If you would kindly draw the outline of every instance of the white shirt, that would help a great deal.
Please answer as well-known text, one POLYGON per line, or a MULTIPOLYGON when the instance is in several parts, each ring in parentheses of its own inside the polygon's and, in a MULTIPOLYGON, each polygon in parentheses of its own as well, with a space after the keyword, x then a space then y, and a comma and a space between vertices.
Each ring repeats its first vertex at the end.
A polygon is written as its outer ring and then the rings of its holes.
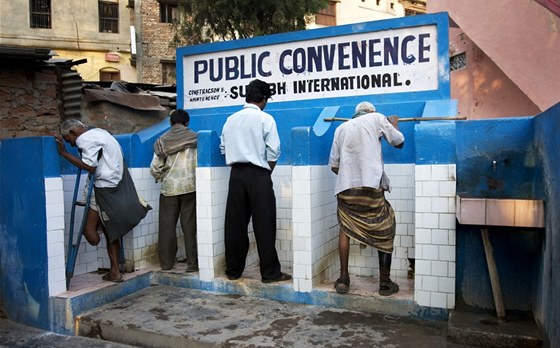
POLYGON ((273 117, 267 113, 263 112, 257 105, 251 104, 245 104, 244 108, 230 116, 226 121, 222 131, 220 149, 222 154, 225 154, 226 164, 231 165, 235 163, 251 163, 255 165, 266 169, 271 170, 268 162, 276 162, 280 155, 280 141, 275 121, 273 117))
POLYGON ((97 187, 116 187, 122 178, 123 170, 123 159, 122 150, 118 142, 111 134, 104 130, 99 128, 94 128, 82 133, 76 140, 76 144, 81 152, 81 158, 84 163, 92 167, 96 167, 94 185, 97 187), (102 150, 102 156, 98 159, 99 150, 102 150))
POLYGON ((387 118, 381 113, 369 113, 345 122, 336 129, 329 159, 329 166, 339 168, 335 186, 335 195, 347 189, 361 187, 379 188, 383 170, 381 137, 385 138, 393 147, 405 142, 403 134, 391 125, 387 118))

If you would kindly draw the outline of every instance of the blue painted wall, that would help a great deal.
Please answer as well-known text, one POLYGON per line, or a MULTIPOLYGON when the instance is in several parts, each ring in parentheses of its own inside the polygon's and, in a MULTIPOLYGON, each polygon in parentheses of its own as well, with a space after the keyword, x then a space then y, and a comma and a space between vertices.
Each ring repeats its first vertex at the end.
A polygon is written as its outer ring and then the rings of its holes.
POLYGON ((560 216, 558 207, 560 206, 560 164, 558 152, 560 148, 560 103, 559 103, 535 118, 535 147, 539 158, 543 164, 542 176, 545 199, 545 209, 546 213, 545 222, 545 233, 539 246, 541 253, 536 273, 534 310, 536 319, 546 331, 547 343, 549 347, 560 347, 560 232, 560 216))
POLYGON ((537 174, 540 167, 534 146, 534 119, 530 117, 470 121, 457 123, 457 152, 457 192, 475 197, 496 198, 541 199, 543 193, 537 188, 543 184, 537 174), (496 167, 492 166, 492 161, 496 161, 496 167))
MULTIPOLYGON (((543 199, 539 186, 543 184, 539 175, 542 164, 535 152, 534 117, 515 118, 457 122, 456 126, 457 168, 457 193, 465 197, 543 199), (495 167, 491 164, 496 161, 495 167)), ((544 231, 540 229, 489 227, 491 241, 498 270, 506 310, 511 314, 527 314, 531 312, 534 304, 535 282, 541 251, 541 245, 544 231)), ((456 304, 458 309, 465 309, 479 311, 495 309, 481 236, 481 226, 457 225, 456 237, 457 245, 456 252, 457 268, 456 289, 457 293, 456 304)))
POLYGON ((0 291, 0 302, 9 318, 22 323, 49 330, 48 272, 45 195, 44 177, 55 175, 58 170, 58 158, 53 141, 48 141, 43 137, 2 140, 0 144, 0 291))

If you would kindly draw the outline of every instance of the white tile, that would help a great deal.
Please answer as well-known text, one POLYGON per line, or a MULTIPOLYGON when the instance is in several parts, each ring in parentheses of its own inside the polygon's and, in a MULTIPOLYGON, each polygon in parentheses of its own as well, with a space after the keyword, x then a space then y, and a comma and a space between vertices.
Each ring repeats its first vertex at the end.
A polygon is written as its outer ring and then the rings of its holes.
POLYGON ((456 182, 454 181, 446 181, 442 182, 439 182, 439 196, 442 197, 455 197, 456 193, 456 182))
POLYGON ((454 230, 450 230, 448 231, 449 237, 449 245, 454 246, 456 245, 456 231, 454 230))
POLYGON ((447 308, 447 294, 443 293, 436 292, 432 292, 431 295, 430 305, 431 307, 440 308, 447 308))
POLYGON ((432 238, 431 239, 433 244, 442 245, 448 245, 449 243, 449 237, 448 230, 437 229, 433 229, 432 231, 431 229, 431 234, 432 238))
POLYGON ((431 229, 417 228, 415 238, 415 242, 421 244, 432 244, 432 233, 431 229))
POLYGON ((422 255, 423 259, 428 260, 438 260, 439 258, 439 251, 438 246, 434 245, 423 245, 422 255))
POLYGON ((434 165, 433 164, 431 174, 432 172, 432 177, 431 175, 432 180, 439 181, 447 181, 449 177, 449 170, 447 165, 434 165))
POLYGON ((423 227, 423 214, 421 213, 415 213, 414 216, 414 223, 416 228, 423 227))
POLYGON ((431 211, 435 213, 448 213, 449 211, 449 198, 435 197, 431 199, 431 211))
POLYGON ((431 261, 427 260, 424 260, 416 259, 415 264, 415 274, 418 275, 431 275, 431 261))
POLYGON ((438 280, 439 284, 438 286, 439 292, 449 293, 447 294, 455 293, 455 278, 441 277, 438 280))
POLYGON ((432 169, 430 165, 416 165, 415 168, 415 180, 418 181, 430 181, 431 179, 431 171, 432 169))
POLYGON ((455 230, 456 226, 456 218, 455 214, 449 214, 441 213, 443 214, 439 214, 439 227, 440 229, 444 229, 455 230))
POLYGON ((455 294, 447 294, 447 308, 450 309, 454 309, 455 307, 455 294))
POLYGON ((438 291, 438 277, 430 276, 423 276, 422 285, 422 290, 431 291, 438 291))
POLYGON ((432 211, 432 198, 428 197, 418 197, 415 202, 416 206, 416 212, 431 213, 432 211))
POLYGON ((53 282, 49 282, 49 294, 50 296, 54 296, 64 292, 66 292, 66 280, 62 280, 64 281, 53 282))
POLYGON ((423 306, 429 307, 431 306, 430 299, 430 293, 431 292, 418 290, 416 289, 414 293, 414 299, 417 303, 418 305, 423 306))
POLYGON ((45 194, 45 198, 46 204, 63 204, 64 202, 64 197, 62 189, 57 191, 46 191, 45 194))
POLYGON ((439 192, 439 182, 435 181, 426 181, 421 183, 422 187, 423 185, 422 191, 424 196, 431 197, 437 197, 440 195, 439 192))
POLYGON ((63 191, 63 182, 62 178, 46 178, 44 181, 45 187, 45 191, 49 192, 52 191, 63 191))
POLYGON ((58 204, 47 204, 46 207, 46 214, 48 218, 53 217, 64 216, 64 207, 62 204, 56 203, 58 204))
POLYGON ((448 266, 447 262, 441 261, 432 261, 431 264, 431 275, 436 276, 443 277, 447 277, 448 275, 448 266))
POLYGON ((416 223, 417 227, 432 228, 438 228, 440 227, 439 218, 439 214, 431 213, 421 213, 422 215, 422 222, 420 226, 418 223, 416 223))
POLYGON ((423 185, 422 187, 421 182, 417 182, 417 184, 414 188, 415 192, 414 192, 416 197, 420 197, 424 196, 423 191, 423 185))
POLYGON ((414 240, 412 236, 402 236, 401 239, 401 243, 403 247, 409 247, 409 248, 414 246, 414 240))
POLYGON ((451 261, 455 262, 455 246, 439 246, 439 260, 447 261, 451 261))
POLYGON ((49 230, 47 233, 47 244, 58 243, 64 243, 64 230, 62 229, 58 229, 54 230, 49 230))

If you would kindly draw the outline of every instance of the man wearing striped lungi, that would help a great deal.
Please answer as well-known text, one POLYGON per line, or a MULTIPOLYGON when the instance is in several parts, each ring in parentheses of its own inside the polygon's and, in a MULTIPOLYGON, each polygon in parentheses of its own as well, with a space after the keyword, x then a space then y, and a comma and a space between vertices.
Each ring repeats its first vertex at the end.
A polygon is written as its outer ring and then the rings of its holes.
POLYGON ((381 141, 382 136, 391 145, 397 148, 402 148, 404 144, 404 135, 398 130, 398 116, 385 117, 382 113, 377 113, 375 107, 370 102, 362 102, 356 106, 354 118, 346 122, 336 129, 329 159, 329 164, 336 175, 335 193, 338 202, 337 211, 338 222, 340 227, 339 238, 340 276, 335 283, 335 288, 338 293, 348 293, 350 282, 348 270, 349 248, 350 238, 378 249, 380 273, 378 294, 388 296, 398 292, 399 286, 390 279, 391 260, 396 227, 394 210, 384 196, 384 191, 390 191, 389 181, 384 171, 381 141))

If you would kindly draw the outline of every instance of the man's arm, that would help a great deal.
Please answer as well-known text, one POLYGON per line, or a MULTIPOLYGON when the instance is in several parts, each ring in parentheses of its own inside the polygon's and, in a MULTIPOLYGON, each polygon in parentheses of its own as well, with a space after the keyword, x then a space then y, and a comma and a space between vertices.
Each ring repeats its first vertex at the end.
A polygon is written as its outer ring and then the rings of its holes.
POLYGON ((55 138, 57 145, 59 155, 66 159, 68 161, 75 166, 83 170, 93 173, 96 168, 90 166, 85 163, 79 158, 75 156, 68 152, 65 146, 64 141, 60 135, 56 135, 55 138))
MULTIPOLYGON (((396 130, 400 132, 399 127, 399 120, 398 116, 397 116, 391 115, 393 116, 388 116, 387 119, 389 122, 396 130)), ((396 145, 393 145, 394 147, 399 149, 403 148, 404 144, 404 139, 402 142, 396 145)))

